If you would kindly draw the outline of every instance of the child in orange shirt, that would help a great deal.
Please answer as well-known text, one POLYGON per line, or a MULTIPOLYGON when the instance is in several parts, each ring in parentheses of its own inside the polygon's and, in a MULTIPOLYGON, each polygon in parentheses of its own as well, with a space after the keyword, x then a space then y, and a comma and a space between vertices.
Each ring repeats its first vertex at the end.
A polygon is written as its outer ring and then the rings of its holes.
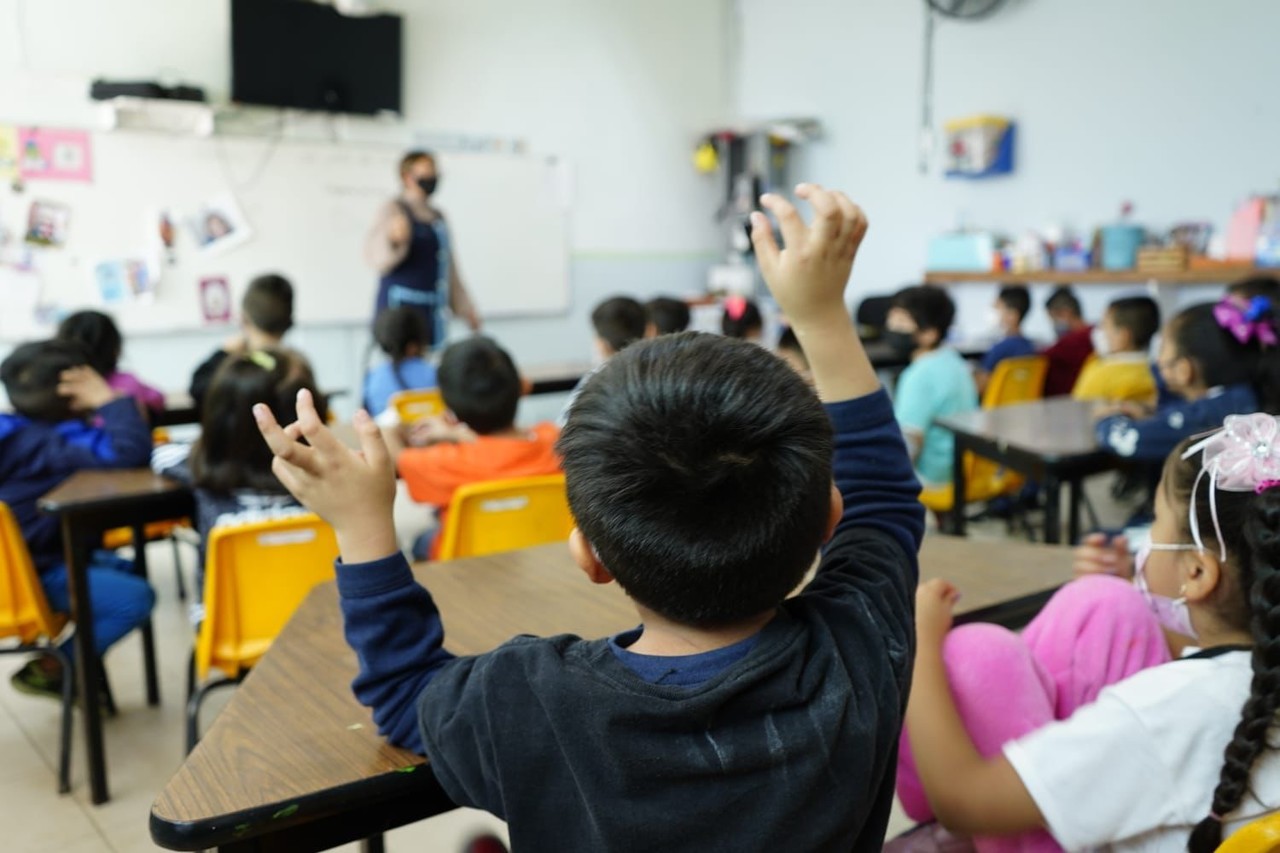
MULTIPOLYGON (((440 524, 457 488, 475 482, 560 473, 560 461, 553 448, 560 431, 554 424, 543 422, 528 430, 516 427, 515 418, 521 391, 520 378, 511 356, 489 337, 477 336, 449 345, 442 356, 436 377, 448 412, 444 418, 423 421, 408 427, 403 435, 391 434, 392 444, 404 447, 397 455, 397 468, 413 500, 434 506, 440 524)), ((415 556, 425 556, 425 550, 415 545, 415 556)))

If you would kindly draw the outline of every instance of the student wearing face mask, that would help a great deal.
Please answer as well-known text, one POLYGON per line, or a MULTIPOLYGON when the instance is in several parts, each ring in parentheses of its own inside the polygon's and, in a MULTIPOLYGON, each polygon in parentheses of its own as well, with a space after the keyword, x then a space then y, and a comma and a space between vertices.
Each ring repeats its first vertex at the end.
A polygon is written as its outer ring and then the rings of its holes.
POLYGON ((475 307, 461 280, 444 215, 430 203, 440 179, 434 155, 426 151, 414 150, 403 156, 399 167, 402 189, 400 195, 383 206, 366 240, 365 258, 381 274, 374 316, 387 308, 408 307, 421 311, 426 321, 429 333, 428 346, 442 346, 445 336, 445 308, 464 320, 474 332, 481 326, 475 307))
POLYGON ((1115 403, 1131 402, 1150 406, 1156 402, 1157 391, 1149 353, 1151 342, 1161 325, 1158 305, 1150 297, 1138 296, 1114 300, 1093 332, 1093 349, 1097 356, 1086 364, 1072 392, 1074 399, 1115 403))
POLYGON ((944 290, 929 286, 907 287, 895 295, 886 319, 885 341, 912 361, 899 377, 894 394, 894 410, 919 477, 928 485, 946 484, 952 480, 954 441, 953 433, 935 424, 938 418, 973 410, 978 407, 977 392, 970 369, 958 352, 944 343, 955 314, 955 305, 944 290))
POLYGON ((1093 353, 1091 336, 1092 328, 1083 318, 1080 302, 1068 285, 1056 288, 1044 305, 1053 326, 1056 342, 1044 350, 1044 354, 1048 360, 1048 370, 1045 381, 1044 396, 1049 397, 1071 394, 1085 364, 1093 353))

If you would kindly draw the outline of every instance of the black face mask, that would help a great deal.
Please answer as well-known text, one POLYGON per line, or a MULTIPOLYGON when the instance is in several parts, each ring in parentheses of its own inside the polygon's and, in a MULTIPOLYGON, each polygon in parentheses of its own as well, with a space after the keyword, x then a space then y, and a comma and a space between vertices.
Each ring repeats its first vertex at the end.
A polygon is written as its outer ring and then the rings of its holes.
POLYGON ((882 338, 892 351, 900 355, 910 355, 917 347, 913 334, 909 333, 887 330, 882 333, 882 338))
POLYGON ((417 180, 417 185, 426 196, 431 196, 436 190, 438 186, 439 180, 438 176, 426 178, 421 178, 417 180))

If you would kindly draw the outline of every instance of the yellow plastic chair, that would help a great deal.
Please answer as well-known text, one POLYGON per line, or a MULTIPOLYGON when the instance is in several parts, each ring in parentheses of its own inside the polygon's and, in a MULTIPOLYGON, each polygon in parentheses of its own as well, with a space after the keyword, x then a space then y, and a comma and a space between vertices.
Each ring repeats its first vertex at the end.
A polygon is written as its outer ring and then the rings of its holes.
POLYGON ((62 710, 58 779, 58 792, 63 793, 70 791, 70 759, 73 694, 74 681, 70 662, 54 643, 67 625, 67 616, 51 612, 28 548, 13 513, 7 504, 0 503, 0 639, 17 638, 18 645, 0 647, 0 654, 41 652, 50 654, 57 658, 63 667, 62 710))
POLYGON ((390 397, 389 404, 396 410, 401 423, 409 424, 422 419, 442 415, 446 409, 441 392, 438 388, 398 391, 390 397))
MULTIPOLYGON (((1041 355, 1003 359, 997 364, 983 397, 982 408, 987 409, 1042 399, 1048 359, 1041 355)), ((1021 488, 1024 481, 1022 477, 1007 470, 994 461, 966 452, 964 459, 966 487, 965 503, 982 502, 1013 493, 1021 488)), ((928 509, 936 513, 948 513, 956 509, 953 483, 947 483, 924 488, 920 500, 928 509)))
POLYGON ((459 488, 452 499, 441 535, 438 559, 442 560, 510 551, 541 544, 567 540, 574 524, 568 505, 563 474, 538 476, 476 483, 459 488))
POLYGON ((198 714, 204 698, 214 689, 238 683, 266 651, 310 590, 316 585, 333 579, 338 548, 332 528, 313 513, 301 513, 280 518, 214 528, 208 540, 204 594, 205 614, 198 631, 189 674, 187 720, 187 751, 198 741, 198 714), (210 679, 212 670, 218 670, 223 677, 210 679))
POLYGON ((1280 811, 1259 818, 1247 824, 1228 837, 1217 849, 1216 853, 1280 853, 1280 811))

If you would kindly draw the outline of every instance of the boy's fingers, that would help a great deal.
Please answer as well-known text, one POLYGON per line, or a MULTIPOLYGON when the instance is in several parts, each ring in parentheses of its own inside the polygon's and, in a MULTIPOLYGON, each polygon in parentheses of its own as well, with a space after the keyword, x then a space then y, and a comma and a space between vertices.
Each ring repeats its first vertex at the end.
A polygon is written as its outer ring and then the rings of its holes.
POLYGON ((313 449, 326 456, 347 452, 347 448, 328 430, 317 412, 311 392, 305 388, 298 391, 296 401, 297 425, 313 449))
MULTIPOLYGON (((282 460, 310 471, 314 471, 314 449, 305 446, 287 435, 285 430, 280 427, 269 407, 263 404, 256 404, 252 409, 261 434, 277 460, 282 460)), ((291 430, 296 424, 290 426, 291 430)))
POLYGON ((272 472, 285 488, 296 498, 302 501, 302 488, 301 469, 297 468, 279 456, 274 456, 272 463, 272 472))
POLYGON ((796 191, 797 196, 807 200, 813 209, 814 215, 811 231, 813 241, 830 245, 835 243, 840 239, 842 228, 842 214, 839 206, 830 192, 815 184, 800 184, 796 191))
POLYGON ((805 225, 794 205, 777 194, 769 193, 761 196, 761 205, 773 213, 778 222, 783 239, 787 248, 798 248, 803 245, 805 238, 805 225))
POLYGON ((845 218, 846 229, 842 234, 842 239, 847 241, 849 247, 855 254, 867 231, 868 221, 864 211, 842 192, 835 192, 835 197, 845 218))
POLYGON ((779 251, 771 226, 766 215, 757 211, 751 214, 751 237, 757 260, 762 272, 766 277, 770 275, 776 264, 779 251))
POLYGON ((1092 533, 1085 536, 1082 542, 1083 545, 1095 547, 1101 547, 1106 545, 1107 539, 1106 535, 1101 533, 1092 533))
POLYGON ((381 469, 390 466, 389 454, 380 429, 364 409, 360 409, 355 414, 353 420, 360 442, 361 453, 366 461, 375 468, 381 469))

